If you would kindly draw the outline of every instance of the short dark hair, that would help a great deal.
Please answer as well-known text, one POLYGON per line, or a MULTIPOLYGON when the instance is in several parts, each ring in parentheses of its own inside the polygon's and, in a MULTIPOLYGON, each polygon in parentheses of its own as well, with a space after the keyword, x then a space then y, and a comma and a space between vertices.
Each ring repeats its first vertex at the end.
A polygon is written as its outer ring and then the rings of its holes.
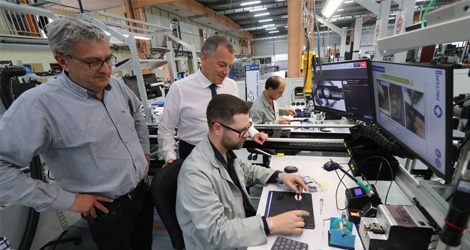
POLYGON ((230 53, 235 53, 235 51, 234 47, 230 41, 225 37, 221 35, 214 35, 207 38, 207 39, 204 43, 201 49, 201 53, 206 52, 210 53, 209 54, 209 55, 213 55, 217 49, 219 45, 223 45, 227 48, 230 53))
POLYGON ((282 80, 282 78, 278 76, 270 76, 266 81, 265 86, 265 90, 269 90, 267 89, 272 88, 274 90, 275 90, 279 87, 280 83, 280 80, 282 80))
POLYGON ((246 102, 235 96, 228 94, 218 94, 212 98, 207 107, 206 114, 208 125, 211 130, 213 122, 219 122, 229 124, 233 123, 233 116, 237 114, 248 114, 249 110, 248 106, 247 106, 246 102))

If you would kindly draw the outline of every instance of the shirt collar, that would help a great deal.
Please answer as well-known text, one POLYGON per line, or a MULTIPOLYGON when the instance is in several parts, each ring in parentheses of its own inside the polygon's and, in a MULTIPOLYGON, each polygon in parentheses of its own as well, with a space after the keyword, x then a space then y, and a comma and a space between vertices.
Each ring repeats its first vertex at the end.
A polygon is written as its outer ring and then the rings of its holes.
MULTIPOLYGON (((271 109, 271 107, 269 103, 264 94, 265 92, 263 91, 261 95, 261 98, 263 99, 261 99, 264 106, 267 108, 271 109)), ((274 104, 274 99, 273 102, 274 104)))
MULTIPOLYGON (((69 78, 67 73, 64 71, 60 77, 61 77, 65 87, 71 90, 71 91, 84 98, 87 98, 92 96, 95 97, 95 94, 92 92, 82 87, 74 82, 69 78)), ((108 82, 108 84, 105 88, 105 90, 110 91, 112 88, 110 84, 108 82)))
MULTIPOLYGON (((212 143, 209 139, 209 142, 214 152, 214 154, 217 160, 225 167, 227 167, 228 163, 217 149, 212 143)), ((227 153, 227 159, 232 161, 236 159, 237 157, 233 150, 229 150, 227 153)))
POLYGON ((203 88, 207 88, 213 83, 202 74, 201 70, 200 70, 196 72, 196 76, 200 83, 203 88))

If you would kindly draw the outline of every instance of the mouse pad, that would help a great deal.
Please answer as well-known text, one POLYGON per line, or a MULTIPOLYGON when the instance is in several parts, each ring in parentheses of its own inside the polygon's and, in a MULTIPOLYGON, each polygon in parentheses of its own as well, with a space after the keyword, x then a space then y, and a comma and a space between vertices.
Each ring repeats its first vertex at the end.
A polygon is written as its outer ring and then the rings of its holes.
POLYGON ((304 218, 305 225, 304 229, 314 229, 315 227, 313 208, 312 197, 310 193, 302 193, 302 198, 299 202, 294 198, 295 194, 292 192, 270 191, 270 204, 267 216, 274 216, 286 212, 294 210, 305 210, 309 212, 310 216, 304 218))

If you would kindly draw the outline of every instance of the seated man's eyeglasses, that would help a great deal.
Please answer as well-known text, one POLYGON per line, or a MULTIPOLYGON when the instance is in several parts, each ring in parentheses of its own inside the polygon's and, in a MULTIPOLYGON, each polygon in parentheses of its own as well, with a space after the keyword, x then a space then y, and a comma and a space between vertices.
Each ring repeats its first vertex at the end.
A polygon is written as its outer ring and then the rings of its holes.
POLYGON ((102 68, 105 62, 108 66, 113 66, 116 62, 117 58, 113 55, 112 55, 103 60, 97 60, 85 61, 76 57, 71 55, 67 55, 67 56, 77 60, 83 63, 84 63, 88 64, 90 69, 93 70, 98 70, 102 68))
POLYGON ((223 127, 239 134, 239 138, 243 137, 248 131, 250 127, 251 127, 253 123, 251 122, 249 122, 248 126, 247 126, 244 128, 240 130, 237 130, 221 123, 219 122, 212 122, 212 125, 216 123, 218 123, 223 127))

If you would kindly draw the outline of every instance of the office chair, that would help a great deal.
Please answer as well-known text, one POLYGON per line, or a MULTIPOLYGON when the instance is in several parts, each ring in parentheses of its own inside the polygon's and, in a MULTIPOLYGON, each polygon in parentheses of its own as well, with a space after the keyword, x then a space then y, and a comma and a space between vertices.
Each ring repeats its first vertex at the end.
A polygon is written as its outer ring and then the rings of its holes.
POLYGON ((176 159, 173 163, 159 170, 154 177, 151 184, 150 191, 156 209, 160 217, 168 232, 174 249, 184 249, 185 247, 182 231, 178 223, 175 211, 177 184, 177 178, 184 159, 176 159))

